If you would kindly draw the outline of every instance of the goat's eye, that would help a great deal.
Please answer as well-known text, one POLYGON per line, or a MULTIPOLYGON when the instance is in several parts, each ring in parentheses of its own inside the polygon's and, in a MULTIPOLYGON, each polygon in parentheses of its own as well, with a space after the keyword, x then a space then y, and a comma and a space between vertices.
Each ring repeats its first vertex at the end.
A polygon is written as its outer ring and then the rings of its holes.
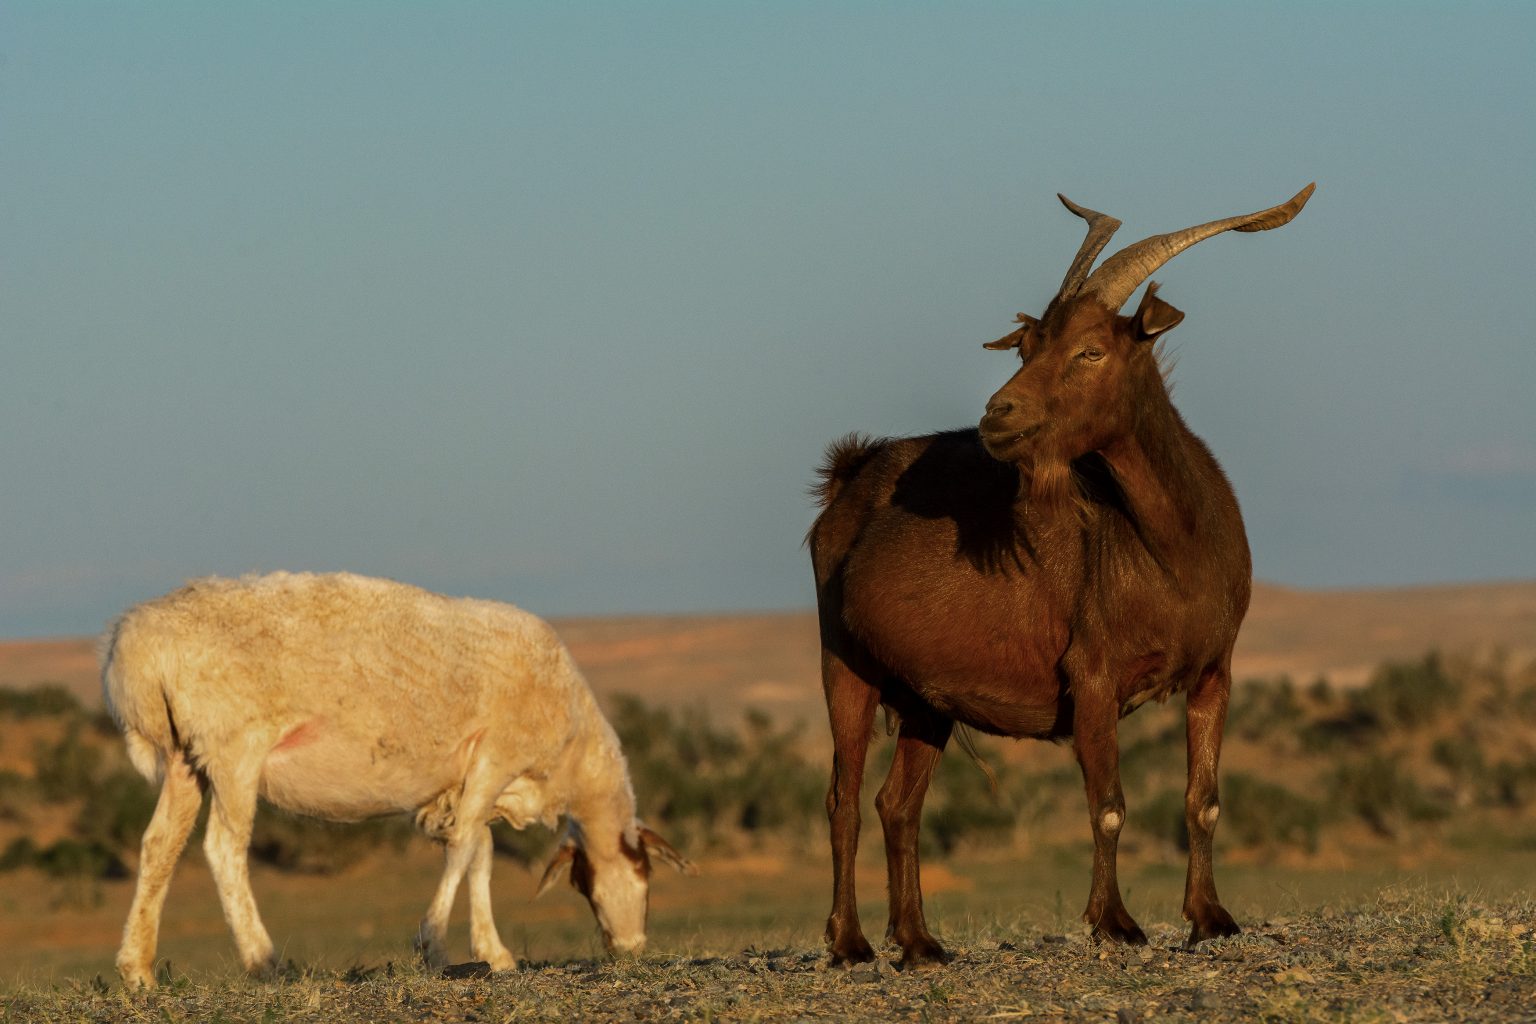
POLYGON ((1090 362, 1096 362, 1102 360, 1105 355, 1105 351, 1095 348, 1089 348, 1078 353, 1078 358, 1090 362))

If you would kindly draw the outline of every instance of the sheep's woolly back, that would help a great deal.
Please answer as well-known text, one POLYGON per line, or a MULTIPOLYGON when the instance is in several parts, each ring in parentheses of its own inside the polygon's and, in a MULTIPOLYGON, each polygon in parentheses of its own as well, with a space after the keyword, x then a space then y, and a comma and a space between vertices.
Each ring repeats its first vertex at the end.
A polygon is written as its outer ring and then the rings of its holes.
POLYGON ((256 577, 200 580, 125 612, 104 641, 103 685, 108 706, 125 733, 135 768, 154 779, 173 750, 200 771, 254 755, 263 760, 263 796, 293 811, 343 819, 424 807, 482 762, 506 778, 540 778, 541 811, 559 813, 584 803, 602 817, 633 816, 633 799, 618 742, 575 664, 551 627, 527 612, 499 602, 441 596, 397 582, 343 574, 275 574, 256 577))

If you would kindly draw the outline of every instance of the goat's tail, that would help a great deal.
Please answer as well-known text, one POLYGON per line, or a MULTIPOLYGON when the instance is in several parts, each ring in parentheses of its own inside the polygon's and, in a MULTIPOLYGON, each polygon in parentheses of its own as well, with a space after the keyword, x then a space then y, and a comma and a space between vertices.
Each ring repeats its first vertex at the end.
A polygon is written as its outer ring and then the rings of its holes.
POLYGON ((124 616, 115 622, 103 642, 102 661, 102 681, 104 701, 109 712, 124 734, 129 758, 135 769, 156 785, 163 779, 166 761, 177 745, 176 731, 165 692, 166 668, 155 654, 153 645, 136 642, 130 617, 124 616))
POLYGON ((845 484, 854 478, 874 455, 884 446, 885 441, 870 438, 858 433, 851 433, 829 445, 823 464, 818 469, 818 482, 812 486, 811 492, 821 508, 829 506, 845 484))

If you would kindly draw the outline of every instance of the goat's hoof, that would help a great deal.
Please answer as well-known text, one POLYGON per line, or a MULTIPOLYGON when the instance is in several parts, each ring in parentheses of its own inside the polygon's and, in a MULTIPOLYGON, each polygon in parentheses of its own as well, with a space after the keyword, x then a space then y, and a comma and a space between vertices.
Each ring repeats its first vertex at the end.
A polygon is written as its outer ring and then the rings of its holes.
POLYGON ((1192 925, 1190 934, 1185 944, 1185 949, 1194 948, 1198 943, 1207 939, 1228 937, 1240 934, 1241 930, 1226 910, 1218 904, 1208 908, 1204 912, 1191 915, 1192 925))
POLYGON ((927 938, 903 946, 903 955, 897 967, 903 972, 929 970, 945 966, 953 958, 935 939, 927 938))
POLYGON ((1096 919, 1088 918, 1093 925, 1091 939, 1096 942, 1108 941, 1137 946, 1147 945, 1148 941, 1144 932, 1125 909, 1121 907, 1096 919))
POLYGON ((843 940, 834 940, 829 947, 829 965, 833 967, 849 967, 874 961, 875 957, 874 951, 864 936, 860 935, 851 939, 843 940))

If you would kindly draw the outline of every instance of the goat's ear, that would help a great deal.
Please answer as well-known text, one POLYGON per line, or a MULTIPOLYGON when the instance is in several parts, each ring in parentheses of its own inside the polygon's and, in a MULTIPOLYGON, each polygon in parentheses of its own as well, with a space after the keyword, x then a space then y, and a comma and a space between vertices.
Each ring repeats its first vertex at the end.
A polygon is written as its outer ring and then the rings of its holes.
POLYGON ((637 829, 641 845, 648 853, 682 873, 689 876, 696 876, 699 872, 698 867, 684 857, 661 836, 643 824, 638 824, 637 829))
POLYGON ((1021 326, 1011 333, 991 342, 984 343, 983 347, 992 350, 1005 350, 1019 348, 1027 341, 1030 335, 1039 325, 1039 320, 1022 312, 1016 315, 1016 320, 1021 326))
POLYGON ((1131 322, 1138 341, 1149 341, 1174 328, 1183 320, 1185 314, 1168 303, 1157 297, 1158 284, 1150 282, 1131 322))
POLYGON ((568 836, 561 843, 556 853, 544 871, 533 898, 537 899, 568 874, 573 866, 578 847, 576 841, 568 836))

